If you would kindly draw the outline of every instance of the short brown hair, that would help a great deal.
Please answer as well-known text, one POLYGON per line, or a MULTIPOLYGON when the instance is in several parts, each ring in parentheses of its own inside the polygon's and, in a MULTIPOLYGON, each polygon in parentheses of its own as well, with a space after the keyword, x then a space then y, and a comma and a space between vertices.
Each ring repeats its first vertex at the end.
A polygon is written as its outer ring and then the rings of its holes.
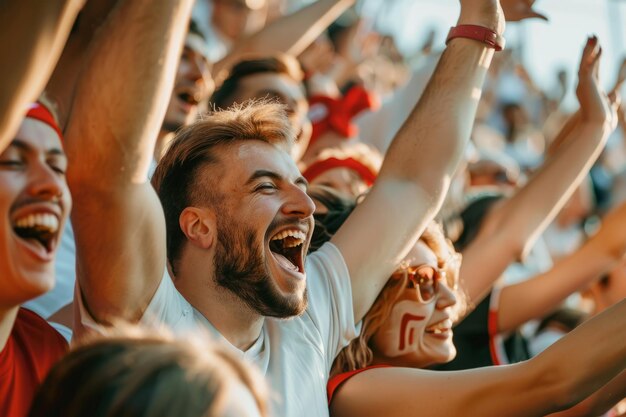
POLYGON ((196 204, 216 203, 218 197, 216 188, 197 182, 202 169, 220 162, 215 149, 238 141, 257 140, 276 145, 284 146, 287 153, 295 140, 295 135, 282 105, 262 100, 256 100, 211 113, 200 120, 180 130, 158 165, 152 179, 152 184, 160 198, 165 215, 167 239, 167 255, 172 271, 176 273, 176 263, 186 238, 179 226, 179 216, 185 208, 196 204))
POLYGON ((241 80, 252 75, 266 73, 273 73, 286 75, 291 78, 296 82, 301 83, 304 78, 304 73, 297 59, 289 55, 279 54, 260 57, 250 57, 241 61, 232 67, 227 77, 217 90, 213 94, 209 101, 215 108, 227 108, 236 102, 239 91, 241 80))

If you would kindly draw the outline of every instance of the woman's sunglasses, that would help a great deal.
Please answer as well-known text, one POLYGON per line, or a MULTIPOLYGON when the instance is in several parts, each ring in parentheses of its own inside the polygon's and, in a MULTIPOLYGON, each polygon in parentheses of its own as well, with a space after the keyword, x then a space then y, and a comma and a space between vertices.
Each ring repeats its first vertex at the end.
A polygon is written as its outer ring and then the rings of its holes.
POLYGON ((392 275, 393 278, 400 279, 407 277, 407 288, 416 290, 419 300, 424 303, 428 303, 435 299, 435 297, 439 291, 440 283, 441 280, 446 278, 446 272, 438 268, 428 265, 423 265, 415 267, 409 267, 392 275))

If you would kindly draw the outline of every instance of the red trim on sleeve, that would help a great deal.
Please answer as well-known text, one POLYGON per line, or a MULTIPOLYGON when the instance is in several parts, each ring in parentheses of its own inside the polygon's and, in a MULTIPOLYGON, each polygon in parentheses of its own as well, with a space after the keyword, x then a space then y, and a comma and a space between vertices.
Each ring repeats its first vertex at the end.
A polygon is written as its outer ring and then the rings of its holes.
POLYGON ((348 372, 342 373, 330 378, 327 384, 327 390, 328 404, 330 405, 334 394, 339 387, 346 381, 352 377, 362 372, 370 369, 381 368, 385 368, 392 367, 389 365, 373 365, 361 369, 355 370, 348 372))
POLYGON ((497 346, 496 336, 498 335, 498 314, 497 310, 490 310, 488 314, 488 324, 489 342, 489 346, 491 358, 494 365, 501 365, 499 358, 497 346))

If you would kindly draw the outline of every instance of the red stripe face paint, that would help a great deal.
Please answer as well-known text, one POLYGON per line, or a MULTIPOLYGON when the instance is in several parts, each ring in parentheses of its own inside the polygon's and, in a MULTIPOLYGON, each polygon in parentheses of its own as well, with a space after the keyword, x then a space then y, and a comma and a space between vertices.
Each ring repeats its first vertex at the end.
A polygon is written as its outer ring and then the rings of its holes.
MULTIPOLYGON (((407 313, 402 317, 401 324, 400 336, 399 345, 399 350, 402 351, 405 349, 406 341, 406 333, 408 325, 416 321, 423 321, 426 317, 411 314, 407 313)), ((410 330, 409 335, 408 345, 413 345, 414 341, 415 332, 415 328, 413 326, 410 330)))
POLYGON ((424 337, 425 328, 428 321, 432 315, 434 307, 434 303, 425 304, 412 300, 404 300, 396 303, 385 323, 377 333, 376 340, 377 349, 385 356, 390 357, 396 357, 419 351, 424 337))

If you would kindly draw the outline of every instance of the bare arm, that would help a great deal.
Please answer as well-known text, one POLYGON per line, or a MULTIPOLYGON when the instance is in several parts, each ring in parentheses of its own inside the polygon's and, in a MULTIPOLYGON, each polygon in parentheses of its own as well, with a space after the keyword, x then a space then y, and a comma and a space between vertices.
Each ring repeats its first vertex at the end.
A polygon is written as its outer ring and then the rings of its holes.
POLYGON ((60 55, 76 16, 85 0, 51 0, 47 1, 29 0, 3 1, 0 5, 0 42, 2 49, 0 56, 0 65, 2 76, 2 88, 0 92, 0 151, 4 149, 13 138, 26 112, 27 104, 36 100, 41 93, 60 55))
MULTIPOLYGON (((392 272, 408 252, 410 247, 439 209, 470 134, 483 82, 494 52, 481 42, 460 38, 452 40, 442 55, 438 66, 418 103, 390 146, 377 180, 367 197, 355 210, 331 240, 342 252, 351 276, 355 320, 359 321, 368 310, 392 272)), ((463 0, 459 23, 472 23, 490 27, 501 33, 505 23, 498 2, 485 0, 463 0)))
POLYGON ((504 332, 512 330, 529 320, 545 316, 569 295, 588 286, 591 282, 610 271, 621 262, 626 252, 626 201, 605 217, 600 230, 577 251, 562 259, 550 270, 520 283, 504 287, 501 292, 499 304, 498 325, 500 331, 504 332))
POLYGON ((213 70, 214 74, 219 76, 222 70, 227 69, 238 62, 247 53, 262 54, 269 54, 279 52, 290 54, 296 56, 300 54, 336 19, 351 6, 355 3, 355 0, 318 0, 292 14, 280 18, 268 25, 260 31, 236 43, 228 55, 216 63, 213 70))
POLYGON ((389 417, 415 415, 442 417, 462 415, 488 417, 524 417, 541 416, 556 411, 566 409, 587 397, 622 372, 626 366, 626 344, 614 342, 623 340, 626 335, 626 300, 579 327, 533 359, 518 364, 449 372, 429 371, 406 368, 378 368, 366 371, 351 378, 338 390, 331 404, 331 417, 339 417, 359 415, 364 417, 385 415, 389 417))
POLYGON ((193 0, 127 0, 120 2, 112 12, 95 41, 79 84, 67 131, 67 151, 71 161, 67 179, 75 200, 72 216, 77 244, 77 274, 83 297, 92 315, 101 322, 112 316, 133 321, 140 317, 160 282, 165 266, 165 227, 161 204, 146 178, 157 135, 166 110, 193 0))
POLYGON ((565 124, 557 135, 552 142, 546 152, 548 156, 553 156, 562 145, 573 137, 577 137, 578 136, 573 134, 576 129, 580 123, 580 113, 576 112, 567 120, 565 124))
POLYGON ((597 78, 597 71, 600 55, 596 39, 592 38, 584 48, 579 74, 579 85, 577 90, 581 109, 563 129, 559 135, 561 144, 557 153, 550 158, 530 181, 512 197, 493 207, 487 215, 481 227, 479 234, 463 252, 463 261, 460 273, 464 290, 472 303, 476 304, 487 294, 492 284, 508 266, 530 248, 536 239, 551 222, 579 185, 601 152, 610 132, 614 127, 614 114, 599 85, 597 78), (485 262, 484 254, 489 254, 489 262, 485 262))
POLYGON ((58 122, 61 130, 65 130, 73 101, 77 83, 80 79, 80 73, 85 62, 88 57, 87 51, 95 35, 117 3, 117 0, 90 0, 81 11, 80 15, 69 37, 57 64, 45 88, 45 99, 54 107, 58 122))
POLYGON ((626 397, 626 371, 622 371, 622 373, 613 379, 607 384, 577 405, 567 410, 551 414, 547 417, 595 417, 603 415, 613 408, 616 404, 626 397))

